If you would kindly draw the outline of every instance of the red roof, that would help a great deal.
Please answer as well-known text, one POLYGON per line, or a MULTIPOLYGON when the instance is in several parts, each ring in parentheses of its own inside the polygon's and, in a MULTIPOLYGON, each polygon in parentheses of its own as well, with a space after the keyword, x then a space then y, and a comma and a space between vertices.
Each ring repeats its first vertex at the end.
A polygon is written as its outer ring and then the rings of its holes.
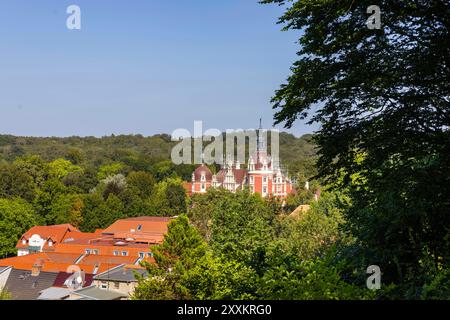
MULTIPOLYGON (((247 175, 247 170, 245 169, 239 169, 234 168, 230 169, 232 170, 235 180, 235 183, 242 185, 244 182, 247 175)), ((226 174, 228 169, 223 168, 223 169, 220 170, 216 176, 217 181, 221 183, 223 183, 225 179, 226 174)))
POLYGON ((134 256, 120 256, 98 255, 94 255, 90 254, 92 255, 87 255, 79 262, 84 265, 89 265, 107 264, 111 265, 130 264, 134 264, 137 260, 138 258, 134 256))
POLYGON ((194 174, 194 179, 196 182, 200 182, 201 180, 201 176, 204 175, 207 182, 212 180, 212 173, 208 167, 203 164, 201 165, 195 169, 194 174))
POLYGON ((154 233, 165 234, 168 230, 167 226, 171 219, 167 217, 137 217, 135 218, 122 219, 117 221, 107 228, 101 233, 105 234, 128 233, 154 233))
MULTIPOLYGON (((63 272, 59 272, 57 276, 53 285, 53 287, 66 287, 64 283, 72 274, 71 273, 63 272)), ((90 274, 85 274, 85 283, 84 281, 83 287, 86 287, 91 285, 92 284, 94 275, 90 274)))
POLYGON ((23 239, 29 240, 32 236, 36 234, 45 240, 51 239, 54 243, 58 243, 62 241, 68 232, 74 231, 79 233, 79 230, 73 226, 69 224, 60 224, 62 225, 42 226, 37 226, 30 228, 27 232, 23 234, 16 246, 18 248, 27 248, 29 244, 21 244, 23 239))
POLYGON ((90 274, 97 274, 121 264, 132 264, 136 262, 137 258, 133 257, 90 255, 84 257, 80 260, 81 254, 59 253, 48 253, 42 252, 28 255, 2 259, 0 261, 0 266, 10 266, 15 269, 26 270, 31 270, 35 266, 39 266, 41 271, 52 272, 66 272, 68 268, 74 265, 78 266, 83 272, 90 274))

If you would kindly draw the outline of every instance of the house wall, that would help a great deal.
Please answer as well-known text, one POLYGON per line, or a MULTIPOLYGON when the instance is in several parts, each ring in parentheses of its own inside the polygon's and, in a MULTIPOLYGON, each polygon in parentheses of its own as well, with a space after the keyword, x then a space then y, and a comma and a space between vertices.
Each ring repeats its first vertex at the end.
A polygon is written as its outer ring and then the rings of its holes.
POLYGON ((103 289, 101 284, 106 284, 108 289, 111 290, 117 291, 121 293, 126 294, 130 296, 133 294, 135 289, 137 285, 137 282, 130 282, 132 283, 114 281, 96 280, 94 280, 92 284, 101 289, 103 289), (115 285, 115 282, 116 283, 120 284, 119 285, 118 289, 115 285))
POLYGON ((18 249, 18 254, 16 255, 21 256, 27 255, 29 254, 29 250, 27 249, 18 249))
POLYGON ((119 256, 122 256, 122 251, 128 252, 128 257, 134 257, 138 258, 140 252, 146 253, 150 252, 149 246, 136 247, 128 246, 98 246, 90 244, 68 244, 62 243, 58 245, 57 252, 66 253, 74 253, 85 254, 86 249, 94 250, 98 250, 98 255, 108 255, 113 256, 115 251, 119 251, 119 256))

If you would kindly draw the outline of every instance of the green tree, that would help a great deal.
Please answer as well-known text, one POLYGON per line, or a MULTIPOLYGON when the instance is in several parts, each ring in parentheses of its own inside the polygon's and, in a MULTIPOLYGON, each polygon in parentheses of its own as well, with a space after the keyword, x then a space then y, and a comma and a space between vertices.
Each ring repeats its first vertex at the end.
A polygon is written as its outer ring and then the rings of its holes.
POLYGON ((53 177, 57 179, 61 179, 65 177, 70 173, 72 173, 77 172, 82 170, 81 167, 74 165, 68 160, 63 159, 59 158, 61 159, 57 159, 52 162, 48 164, 49 170, 49 174, 53 177))
POLYGON ((127 182, 130 187, 135 188, 135 192, 140 198, 145 199, 149 198, 151 196, 154 186, 156 182, 153 176, 146 172, 138 171, 140 172, 131 172, 127 177, 127 182))
POLYGON ((245 300, 254 299, 255 295, 258 277, 255 271, 241 262, 226 259, 214 257, 210 250, 205 255, 194 268, 188 270, 183 278, 186 287, 190 292, 192 299, 199 300, 245 300))
POLYGON ((198 300, 211 299, 249 299, 253 297, 251 293, 255 291, 256 274, 252 269, 239 262, 224 260, 213 256, 206 243, 195 228, 189 222, 187 216, 183 215, 170 223, 168 232, 162 244, 151 248, 155 259, 155 263, 144 263, 148 271, 148 277, 140 279, 134 295, 134 299, 149 299, 153 300, 164 299, 194 299, 198 300))
POLYGON ((284 252, 293 256, 300 261, 312 259, 321 256, 331 247, 338 243, 342 244, 344 243, 349 244, 353 243, 353 239, 349 236, 345 230, 346 226, 342 210, 339 209, 340 203, 348 201, 347 197, 339 195, 335 193, 323 193, 318 202, 311 202, 311 209, 297 216, 283 216, 278 219, 277 237, 274 242, 268 246, 267 255, 267 259, 270 265, 275 266, 282 263, 283 255, 279 255, 279 252, 284 252))
POLYGON ((105 202, 103 198, 100 194, 96 193, 88 194, 83 196, 83 203, 82 214, 83 220, 80 229, 85 232, 92 232, 98 229, 106 227, 104 224, 104 215, 107 209, 105 202))
POLYGON ((274 238, 274 229, 272 225, 276 215, 258 194, 251 194, 247 191, 241 191, 234 194, 225 190, 219 190, 209 189, 206 195, 194 198, 189 213, 193 220, 195 225, 199 225, 202 234, 205 235, 216 255, 223 256, 228 259, 243 262, 252 267, 260 273, 265 256, 266 246, 274 238))
POLYGON ((371 299, 374 297, 374 293, 365 287, 364 281, 359 285, 349 284, 343 280, 340 269, 329 257, 325 258, 324 257, 301 261, 296 260, 289 269, 284 265, 275 266, 267 271, 261 279, 258 286, 258 294, 266 299, 299 300, 342 300, 371 299))
POLYGON ((17 158, 13 163, 16 168, 21 171, 31 176, 33 179, 34 184, 38 187, 40 187, 48 175, 48 165, 40 156, 36 155, 30 155, 18 158, 17 158))
POLYGON ((163 181, 159 182, 154 186, 153 191, 151 197, 147 201, 149 208, 155 215, 164 216, 173 216, 182 214, 186 212, 186 194, 185 190, 182 185, 182 181, 178 178, 168 178, 163 181))
POLYGON ((17 253, 15 247, 22 234, 26 232, 30 228, 35 225, 37 221, 36 216, 31 205, 24 200, 16 198, 18 199, 0 199, 0 256, 12 255, 17 253))
POLYGON ((11 294, 4 288, 0 288, 0 300, 11 300, 11 294))
POLYGON ((175 166, 172 161, 168 160, 158 162, 152 166, 152 173, 155 178, 159 181, 162 181, 169 177, 173 178, 177 175, 175 172, 175 166))
POLYGON ((62 182, 55 178, 52 178, 44 181, 41 188, 37 190, 37 194, 33 202, 33 206, 39 218, 39 222, 43 224, 55 224, 55 216, 53 210, 53 205, 61 195, 69 194, 71 190, 62 183, 62 182))
POLYGON ((32 201, 36 194, 36 186, 31 176, 14 165, 10 165, 0 165, 0 198, 5 198, 20 197, 25 199, 29 201, 32 201))
POLYGON ((71 209, 76 211, 71 213, 78 216, 78 210, 81 210, 81 220, 80 229, 86 232, 92 232, 98 229, 102 229, 107 227, 119 219, 127 218, 124 205, 120 198, 113 194, 110 194, 106 201, 101 194, 96 193, 92 193, 83 196, 81 206, 77 208, 77 205, 71 209))
POLYGON ((166 196, 169 202, 169 206, 170 210, 174 212, 175 214, 186 213, 186 192, 184 188, 181 184, 182 183, 169 183, 167 186, 166 192, 166 196))
POLYGON ((106 199, 111 195, 119 196, 123 192, 127 189, 127 182, 125 178, 122 174, 117 174, 113 176, 108 176, 108 177, 102 180, 99 187, 97 187, 100 192, 102 193, 104 198, 106 199))
POLYGON ((121 174, 124 169, 124 165, 121 163, 111 163, 113 164, 104 165, 99 168, 98 176, 98 180, 102 180, 107 178, 110 176, 121 174))
POLYGON ((450 63, 448 13, 450 8, 448 1, 406 1, 384 0, 377 3, 382 10, 381 29, 371 29, 366 26, 367 8, 373 3, 369 1, 334 0, 306 1, 263 0, 263 3, 291 4, 278 22, 285 24, 285 29, 301 30, 299 57, 291 69, 292 74, 276 93, 273 99, 276 123, 284 123, 288 128, 298 119, 309 119, 309 123, 318 123, 322 126, 315 137, 318 148, 318 174, 336 188, 348 190, 352 204, 344 211, 349 228, 358 240, 357 251, 353 250, 354 263, 363 268, 375 262, 382 268, 385 283, 395 283, 405 297, 419 297, 423 286, 424 260, 433 259, 437 269, 450 263, 450 217, 448 213, 450 188, 449 99, 450 85, 448 67, 450 63), (356 174, 360 182, 355 183, 356 174))
POLYGON ((80 149, 74 148, 72 148, 68 150, 66 158, 74 164, 76 165, 80 165, 84 160, 84 156, 83 153, 80 149))
POLYGON ((183 278, 186 272, 195 266, 202 257, 206 254, 207 246, 195 227, 191 226, 187 217, 183 215, 169 223, 168 231, 162 244, 151 248, 156 263, 145 263, 148 273, 148 277, 140 280, 134 295, 134 299, 148 299, 150 300, 163 298, 166 299, 188 299, 192 297, 188 289, 183 282, 183 278))
POLYGON ((80 192, 87 193, 89 192, 97 186, 99 182, 97 178, 97 169, 93 167, 87 167, 82 171, 72 172, 62 179, 65 186, 79 188, 80 192))
POLYGON ((68 223, 78 227, 81 225, 83 219, 82 216, 83 201, 81 199, 79 195, 73 194, 61 194, 55 198, 52 202, 50 212, 50 219, 49 224, 63 224, 68 223))

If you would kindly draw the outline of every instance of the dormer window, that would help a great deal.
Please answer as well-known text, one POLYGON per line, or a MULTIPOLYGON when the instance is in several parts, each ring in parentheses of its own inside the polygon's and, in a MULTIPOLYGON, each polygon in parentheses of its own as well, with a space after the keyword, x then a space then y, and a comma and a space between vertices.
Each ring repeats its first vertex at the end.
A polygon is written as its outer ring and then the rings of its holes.
POLYGON ((142 225, 138 225, 137 227, 137 231, 141 231, 142 229, 142 225))
POLYGON ((48 241, 48 246, 51 247, 53 246, 53 241, 51 240, 48 241))
POLYGON ((206 177, 204 173, 202 173, 201 176, 201 181, 206 181, 206 177))
POLYGON ((26 239, 23 239, 22 242, 23 245, 26 245, 27 241, 26 239))

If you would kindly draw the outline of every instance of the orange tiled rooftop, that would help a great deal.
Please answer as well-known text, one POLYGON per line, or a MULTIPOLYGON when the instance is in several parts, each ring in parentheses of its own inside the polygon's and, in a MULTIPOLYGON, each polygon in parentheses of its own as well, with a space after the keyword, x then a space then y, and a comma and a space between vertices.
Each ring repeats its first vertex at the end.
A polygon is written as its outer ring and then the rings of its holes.
POLYGON ((97 274, 116 266, 124 264, 138 267, 141 260, 153 261, 149 246, 161 243, 167 230, 167 226, 171 219, 167 217, 138 217, 118 220, 106 229, 99 229, 91 233, 85 233, 68 224, 49 226, 36 226, 27 231, 20 239, 16 247, 22 255, 0 260, 0 266, 10 266, 16 269, 27 270, 38 267, 41 271, 56 272, 66 272, 69 266, 76 265, 88 274, 97 274), (26 251, 33 246, 34 251, 26 251), (41 245, 36 247, 36 243, 41 245))

